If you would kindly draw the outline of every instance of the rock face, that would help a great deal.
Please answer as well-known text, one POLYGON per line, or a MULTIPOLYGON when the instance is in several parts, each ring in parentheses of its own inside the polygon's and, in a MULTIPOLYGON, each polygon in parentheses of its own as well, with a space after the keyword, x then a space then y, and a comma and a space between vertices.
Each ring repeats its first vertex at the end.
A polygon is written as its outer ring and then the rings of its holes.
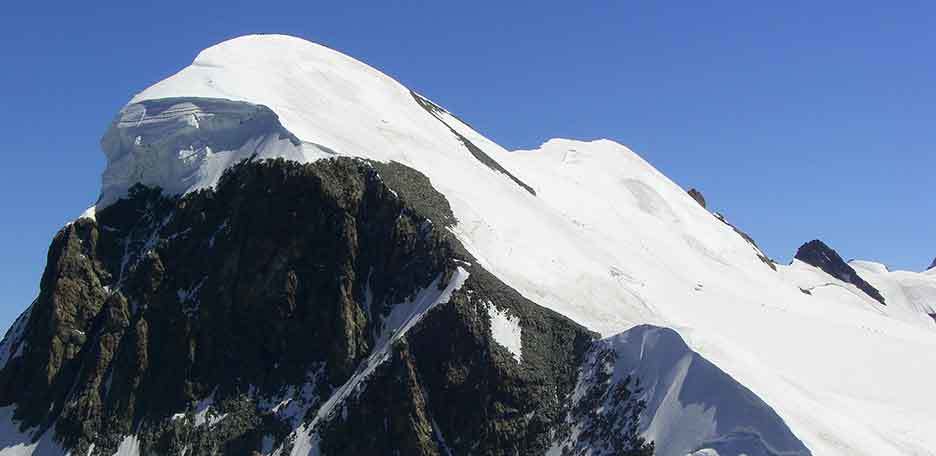
POLYGON ((705 209, 707 207, 705 198, 701 192, 694 188, 690 188, 687 193, 701 206, 705 209))
POLYGON ((885 299, 879 291, 859 276, 857 272, 842 259, 840 255, 820 240, 813 240, 802 245, 798 250, 794 258, 803 262, 819 268, 835 278, 854 285, 873 299, 886 306, 885 299))
POLYGON ((543 454, 551 447, 554 434, 568 432, 565 415, 577 375, 577 368, 591 342, 589 334, 557 315, 534 305, 477 267, 448 304, 431 313, 404 339, 394 346, 391 358, 376 371, 361 395, 347 401, 341 413, 323 431, 321 448, 324 454, 387 454, 387 448, 401 447, 401 454, 543 454), (489 341, 489 306, 502 307, 523 322, 523 361, 518 363, 506 348, 489 341), (360 429, 382 429, 388 431, 361 434, 360 429))
POLYGON ((0 369, 0 406, 16 406, 14 419, 37 438, 47 433, 73 454, 112 454, 127 435, 136 435, 142 454, 247 454, 276 447, 292 449, 299 425, 316 423, 309 433, 328 454, 470 454, 538 454, 549 448, 553 434, 566 427, 565 414, 580 364, 595 335, 574 323, 527 300, 479 267, 445 228, 455 222, 447 203, 421 174, 404 166, 342 158, 305 165, 279 160, 241 163, 224 174, 216 189, 168 198, 157 189, 135 186, 127 198, 61 229, 52 244, 38 299, 2 344, 14 354, 0 369), (490 306, 516 317, 522 330, 522 364, 491 336, 490 306), (446 286, 447 302, 434 307, 446 286))

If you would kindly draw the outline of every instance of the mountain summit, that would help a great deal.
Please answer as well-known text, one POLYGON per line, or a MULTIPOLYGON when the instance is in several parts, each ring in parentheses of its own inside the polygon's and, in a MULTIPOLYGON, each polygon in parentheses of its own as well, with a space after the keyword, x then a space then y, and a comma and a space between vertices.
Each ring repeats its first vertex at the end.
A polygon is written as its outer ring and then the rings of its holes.
POLYGON ((935 277, 853 262, 844 265, 881 295, 886 307, 810 255, 781 266, 767 259, 751 237, 701 206, 693 197, 628 148, 610 140, 550 139, 534 150, 506 151, 430 99, 359 61, 314 43, 278 34, 239 37, 202 51, 190 66, 134 96, 115 118, 101 141, 107 163, 97 204, 54 236, 37 299, 27 307, 0 345, 0 455, 262 454, 267 455, 377 454, 824 455, 933 454, 936 397, 929 393, 936 370, 935 277))

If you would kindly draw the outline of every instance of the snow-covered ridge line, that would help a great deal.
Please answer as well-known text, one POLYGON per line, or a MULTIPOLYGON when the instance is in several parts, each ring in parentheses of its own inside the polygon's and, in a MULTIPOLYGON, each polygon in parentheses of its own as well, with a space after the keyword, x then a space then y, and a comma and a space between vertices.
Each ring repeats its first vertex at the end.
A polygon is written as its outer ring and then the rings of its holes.
POLYGON ((419 105, 423 107, 427 112, 437 119, 451 131, 476 159, 495 171, 504 174, 518 185, 531 194, 535 196, 536 194, 535 190, 518 178, 496 161, 494 160, 454 128, 446 122, 445 117, 450 117, 455 118, 450 113, 426 98, 416 93, 411 91, 413 97, 419 105))

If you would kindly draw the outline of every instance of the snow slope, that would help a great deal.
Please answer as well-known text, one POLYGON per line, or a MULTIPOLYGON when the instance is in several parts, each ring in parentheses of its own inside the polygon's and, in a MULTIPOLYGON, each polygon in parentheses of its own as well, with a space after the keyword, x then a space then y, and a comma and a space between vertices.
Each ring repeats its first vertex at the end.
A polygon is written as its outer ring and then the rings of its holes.
POLYGON ((103 143, 108 159, 99 205, 107 205, 137 179, 178 193, 211 186, 225 166, 250 153, 308 161, 336 154, 402 162, 423 172, 449 201, 459 222, 453 231, 486 268, 533 301, 553 309, 604 335, 612 335, 644 322, 675 328, 690 346, 770 404, 815 455, 936 454, 936 396, 931 393, 936 371, 936 330, 852 298, 848 290, 829 287, 809 295, 799 291, 803 280, 828 280, 800 264, 774 270, 760 260, 751 244, 702 208, 679 187, 627 148, 611 141, 550 140, 535 150, 508 152, 444 111, 427 109, 406 88, 371 67, 322 46, 287 36, 247 36, 225 42, 201 52, 191 66, 136 95, 112 126, 103 143), (242 141, 228 141, 230 130, 206 137, 191 132, 202 127, 198 117, 225 116, 205 98, 245 101, 270 108, 299 144, 263 131, 242 141), (164 98, 177 98, 160 112, 170 111, 171 123, 149 123, 143 108, 164 98), (143 148, 150 124, 161 134, 183 130, 183 140, 143 148), (535 189, 535 196, 516 181, 535 189), (479 158, 479 152, 501 168, 479 158))

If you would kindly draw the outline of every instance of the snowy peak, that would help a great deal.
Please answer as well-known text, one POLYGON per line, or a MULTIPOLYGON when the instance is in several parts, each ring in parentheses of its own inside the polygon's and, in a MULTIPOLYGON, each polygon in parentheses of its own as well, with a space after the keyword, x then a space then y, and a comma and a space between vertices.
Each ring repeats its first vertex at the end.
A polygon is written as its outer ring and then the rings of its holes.
POLYGON ((373 67, 326 47, 297 38, 280 35, 252 35, 233 39, 203 50, 190 66, 135 96, 130 103, 170 97, 192 97, 237 100, 268 107, 277 114, 284 127, 303 141, 323 145, 337 154, 416 165, 430 149, 436 149, 436 158, 440 151, 463 151, 450 130, 414 100, 410 90, 373 67))
POLYGON ((279 157, 304 163, 335 156, 350 156, 385 162, 394 161, 423 171, 434 181, 445 181, 442 185, 457 185, 449 176, 461 176, 460 187, 478 183, 477 174, 493 174, 500 181, 491 190, 534 192, 501 163, 506 150, 492 143, 434 103, 418 95, 376 69, 329 48, 297 38, 280 35, 252 35, 233 39, 203 50, 189 67, 137 94, 116 118, 102 144, 108 159, 99 206, 110 204, 135 183, 161 187, 173 195, 214 186, 223 171, 246 157, 272 158, 279 157), (245 129, 239 127, 241 120, 253 113, 266 113, 260 121, 245 129))
POLYGON ((832 276, 844 282, 853 284, 869 296, 882 304, 886 305, 885 300, 878 290, 865 281, 854 269, 845 262, 837 252, 819 240, 813 240, 802 245, 798 250, 795 256, 796 259, 820 269, 832 276))
POLYGON ((927 269, 927 270, 931 270, 936 269, 936 259, 935 257, 933 261, 930 265, 927 269))

